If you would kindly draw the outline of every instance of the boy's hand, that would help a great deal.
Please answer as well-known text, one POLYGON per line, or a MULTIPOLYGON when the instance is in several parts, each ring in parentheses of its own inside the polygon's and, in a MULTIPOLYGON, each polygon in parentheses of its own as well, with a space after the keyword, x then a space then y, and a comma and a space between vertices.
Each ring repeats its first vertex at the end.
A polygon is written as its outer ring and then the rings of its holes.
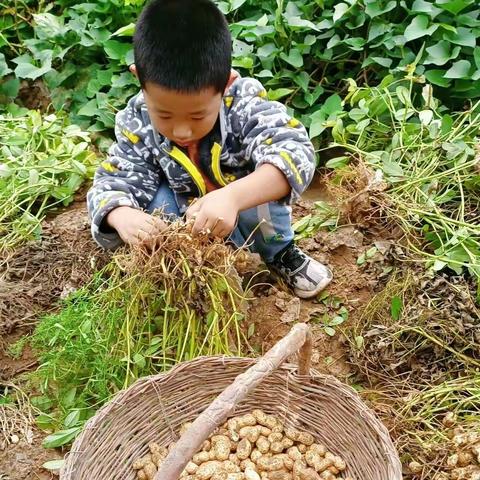
POLYGON ((132 245, 145 244, 147 246, 153 242, 156 235, 166 228, 166 224, 158 218, 135 208, 122 206, 114 209, 107 215, 106 220, 107 224, 116 230, 123 241, 127 244, 132 245))
POLYGON ((232 232, 236 224, 239 211, 238 203, 234 195, 229 189, 224 187, 209 193, 192 204, 186 212, 187 220, 195 219, 192 233, 196 234, 200 232, 219 237, 226 237, 232 232))

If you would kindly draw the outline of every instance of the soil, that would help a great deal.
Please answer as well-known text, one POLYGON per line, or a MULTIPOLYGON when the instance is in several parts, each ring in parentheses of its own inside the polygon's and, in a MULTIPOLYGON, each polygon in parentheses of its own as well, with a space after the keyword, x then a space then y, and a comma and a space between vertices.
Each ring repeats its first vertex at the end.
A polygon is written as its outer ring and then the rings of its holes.
MULTIPOLYGON (((257 346, 256 350, 262 353, 266 351, 289 331, 293 321, 310 322, 314 336, 313 367, 322 373, 331 374, 344 381, 354 373, 348 360, 348 343, 346 338, 341 332, 342 328, 354 326, 360 314, 376 292, 384 283, 374 268, 369 271, 357 265, 357 258, 372 246, 363 234, 352 226, 346 226, 331 232, 320 232, 313 238, 299 241, 300 247, 313 258, 326 265, 334 272, 334 279, 326 291, 329 297, 337 299, 349 311, 348 320, 333 337, 328 336, 319 320, 323 314, 334 313, 318 300, 301 300, 293 296, 287 289, 277 285, 264 292, 254 289, 255 297, 249 310, 249 317, 255 324, 254 334, 249 342, 257 346)), ((299 218, 309 213, 312 208, 311 202, 303 200, 295 207, 294 217, 299 218)), ((378 260, 384 266, 384 258, 379 256, 378 260)))
MULTIPOLYGON (((356 373, 349 361, 347 337, 341 332, 343 328, 355 325, 364 307, 368 304, 375 293, 385 285, 386 280, 381 271, 390 260, 387 254, 393 239, 377 237, 375 241, 384 249, 384 254, 379 253, 363 266, 357 264, 358 257, 373 246, 372 240, 353 225, 347 225, 331 232, 320 232, 313 238, 301 241, 300 245, 304 251, 331 268, 334 273, 334 280, 327 290, 327 296, 322 300, 304 301, 293 296, 286 287, 276 282, 269 274, 261 275, 252 289, 254 296, 248 314, 248 322, 255 324, 249 342, 255 354, 263 353, 288 332, 294 322, 300 320, 311 324, 314 336, 313 366, 321 372, 331 374, 344 381, 356 373), (322 318, 325 314, 331 315, 344 306, 349 314, 345 323, 337 327, 334 336, 326 335, 322 318), (332 306, 328 303, 330 298, 336 303, 332 306)), ((32 331, 39 315, 59 309, 60 299, 89 280, 94 272, 107 262, 108 256, 98 248, 91 238, 84 199, 80 195, 76 202, 63 212, 45 221, 42 239, 22 247, 0 263, 0 383, 16 382, 22 373, 34 370, 37 365, 35 355, 26 347, 19 358, 12 358, 8 351, 18 340, 32 331)), ((32 426, 33 436, 31 443, 23 439, 0 450, 0 480, 47 479, 53 476, 40 466, 46 461, 61 457, 61 453, 41 448, 41 441, 44 435, 32 426)), ((316 179, 306 198, 295 207, 294 218, 300 218, 313 210, 312 201, 329 199, 329 195, 321 181, 316 179)))
POLYGON ((49 91, 41 79, 34 80, 23 80, 20 86, 19 92, 17 97, 23 106, 29 109, 38 110, 44 113, 48 111, 51 105, 51 100, 49 91))
POLYGON ((0 450, 0 480, 50 480, 59 477, 55 473, 45 469, 41 466, 46 462, 61 459, 62 455, 58 452, 54 450, 47 450, 41 447, 41 443, 46 435, 35 429, 30 444, 27 440, 22 439, 16 444, 10 444, 6 450, 0 450))
POLYGON ((12 359, 7 353, 8 346, 12 345, 24 335, 30 333, 40 313, 51 312, 59 308, 59 300, 90 278, 95 271, 106 263, 108 256, 91 240, 87 214, 83 199, 74 203, 64 212, 44 223, 41 241, 27 244, 0 261, 0 380, 8 380, 25 371, 35 367, 35 360, 27 347, 20 359, 12 359))

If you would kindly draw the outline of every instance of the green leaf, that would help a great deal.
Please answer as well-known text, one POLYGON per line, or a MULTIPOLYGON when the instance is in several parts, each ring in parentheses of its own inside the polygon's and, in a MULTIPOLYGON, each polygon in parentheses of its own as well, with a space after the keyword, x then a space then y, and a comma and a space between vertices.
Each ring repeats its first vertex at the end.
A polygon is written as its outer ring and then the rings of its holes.
POLYGON ((43 448, 57 448, 61 446, 65 445, 71 442, 81 431, 82 427, 76 427, 68 429, 59 431, 46 437, 42 443, 43 448))
POLYGON ((396 296, 394 296, 391 301, 391 315, 394 320, 397 321, 399 320, 403 305, 403 303, 400 297, 396 296))
POLYGON ((254 335, 255 331, 255 323, 251 323, 248 328, 247 334, 247 338, 249 339, 254 335))
POLYGON ((368 38, 368 42, 370 42, 375 39, 382 35, 390 29, 390 25, 378 20, 371 22, 369 29, 368 38))
POLYGON ((335 34, 328 42, 326 46, 327 49, 331 49, 342 42, 342 41, 339 35, 337 34, 335 34))
POLYGON ((443 11, 441 9, 436 7, 431 3, 424 0, 415 0, 413 3, 411 10, 412 13, 427 13, 432 19, 443 11))
POLYGON ((365 264, 366 260, 366 258, 365 254, 360 254, 357 259, 357 265, 361 265, 365 264))
POLYGON ((342 110, 343 112, 342 101, 339 95, 334 94, 327 98, 327 99, 323 105, 316 111, 312 114, 311 118, 311 122, 309 132, 310 138, 314 138, 320 135, 326 128, 325 123, 327 119, 334 120, 337 116, 342 110))
POLYGON ((271 90, 268 91, 268 98, 271 100, 278 100, 290 94, 294 91, 293 89, 285 88, 280 88, 271 90))
POLYGON ((273 43, 267 43, 258 48, 256 52, 259 57, 263 58, 267 58, 276 53, 279 51, 278 47, 273 43))
POLYGON ((303 91, 307 92, 308 90, 309 85, 310 81, 310 77, 307 72, 303 71, 296 75, 295 75, 294 79, 295 83, 301 87, 303 91))
POLYGON ((450 48, 451 44, 444 40, 443 40, 430 47, 426 48, 428 55, 426 59, 424 60, 424 64, 434 64, 439 66, 443 65, 452 59, 457 57, 461 49, 460 47, 455 47, 451 53, 450 48))
POLYGON ((120 28, 113 33, 112 32, 111 37, 116 37, 114 36, 121 37, 133 37, 135 30, 135 23, 131 23, 127 25, 120 28))
POLYGON ((438 28, 438 25, 431 25, 429 28, 429 17, 425 15, 417 15, 406 28, 404 34, 406 41, 410 41, 430 35, 438 28))
POLYGON ((80 417, 80 410, 76 409, 70 412, 65 419, 63 423, 66 428, 70 428, 76 426, 79 421, 80 417))
POLYGON ((350 46, 352 50, 358 51, 362 50, 366 42, 364 38, 358 37, 352 37, 344 39, 344 44, 350 46))
POLYGON ((324 329, 325 333, 329 336, 334 336, 336 332, 335 333, 335 329, 329 326, 325 326, 324 329))
POLYGON ((475 0, 436 0, 436 4, 443 9, 455 15, 468 6, 472 4, 475 0))
POLYGON ((60 402, 64 408, 68 408, 72 406, 74 404, 76 395, 77 392, 76 387, 72 387, 61 397, 60 402))
POLYGON ((135 353, 133 356, 133 360, 134 364, 138 366, 140 369, 144 369, 146 366, 146 361, 144 356, 139 353, 135 353))
POLYGON ((77 114, 81 116, 83 116, 92 117, 96 115, 98 111, 98 107, 97 100, 95 99, 91 99, 93 100, 88 101, 83 107, 78 110, 77 114))
POLYGON ((431 70, 429 70, 424 73, 425 77, 430 83, 443 87, 448 87, 450 84, 449 80, 445 78, 445 70, 435 69, 431 70))
POLYGON ((302 18, 298 16, 290 16, 288 17, 287 18, 287 23, 290 27, 294 28, 296 27, 300 28, 304 28, 316 31, 318 31, 317 27, 314 23, 309 20, 302 18))
POLYGON ((372 0, 374 1, 369 1, 366 5, 365 12, 369 17, 373 18, 384 14, 393 10, 397 6, 397 2, 394 0, 389 1, 382 9, 381 3, 377 0, 372 0))
POLYGON ((35 34, 39 39, 46 40, 51 40, 55 37, 64 35, 69 31, 69 27, 64 25, 64 16, 56 16, 49 13, 41 13, 39 14, 32 14, 35 22, 35 34))
POLYGON ((231 3, 231 10, 229 11, 233 11, 238 9, 247 1, 245 0, 232 0, 231 3))
POLYGON ((442 117, 441 126, 441 131, 443 135, 444 135, 450 132, 452 128, 453 124, 453 118, 449 115, 447 114, 442 117))
POLYGON ((348 11, 349 7, 350 6, 346 3, 341 2, 343 3, 337 3, 334 8, 333 19, 334 22, 336 22, 341 18, 342 18, 344 14, 348 11))
POLYGON ((329 322, 329 326, 337 326, 345 322, 345 320, 343 316, 337 315, 329 322))
POLYGON ((309 92, 305 93, 304 97, 309 106, 312 106, 324 92, 324 89, 321 84, 317 85, 313 91, 314 92, 309 92))
POLYGON ((383 163, 383 170, 387 176, 392 177, 403 177, 404 173, 403 169, 400 164, 392 160, 385 160, 383 163))
POLYGON ((228 2, 224 1, 219 1, 217 4, 217 6, 221 12, 225 15, 227 15, 230 11, 230 5, 228 2))
POLYGON ((242 57, 238 57, 233 59, 232 62, 232 66, 237 67, 246 68, 244 69, 249 69, 253 68, 254 62, 253 58, 252 58, 248 56, 244 56, 242 57))
POLYGON ((462 27, 458 27, 456 32, 446 32, 443 36, 444 39, 452 43, 459 45, 468 47, 475 48, 476 44, 476 37, 472 30, 472 29, 462 27))
POLYGON ((480 69, 480 48, 476 48, 475 50, 474 48, 474 61, 477 68, 478 69, 480 69))
POLYGON ((345 166, 349 163, 350 159, 350 157, 346 156, 341 156, 339 157, 333 158, 326 162, 325 165, 327 168, 338 169, 336 168, 341 168, 345 166))
POLYGON ((6 62, 5 55, 2 53, 0 53, 0 77, 2 77, 13 71, 8 67, 8 66, 6 62))
POLYGON ((22 78, 26 78, 34 80, 40 77, 51 70, 51 61, 47 61, 42 67, 38 67, 33 64, 34 60, 30 55, 25 54, 12 60, 12 62, 16 63, 17 65, 14 72, 17 77, 22 78))
POLYGON ((471 63, 467 60, 459 60, 453 64, 451 68, 445 73, 445 78, 451 78, 455 79, 462 78, 469 79, 471 70, 471 63))
POLYGON ((4 96, 11 99, 15 98, 18 94, 20 87, 20 80, 17 78, 12 78, 0 84, 0 96, 4 96))
POLYGON ((328 115, 330 115, 339 112, 343 110, 341 97, 337 94, 334 94, 329 97, 326 100, 323 106, 322 107, 323 111, 328 115))
POLYGON ((433 118, 433 111, 431 110, 423 110, 419 112, 419 116, 420 122, 424 125, 429 125, 431 122, 433 118))
POLYGON ((312 216, 313 215, 309 214, 301 219, 294 223, 292 227, 294 231, 294 232, 299 233, 306 229, 310 223, 312 216))
POLYGON ((389 68, 391 67, 392 63, 392 59, 384 57, 373 56, 371 57, 367 57, 369 58, 374 62, 384 67, 389 68))
POLYGON ((405 105, 411 105, 411 102, 410 93, 409 89, 403 86, 398 86, 396 89, 396 94, 399 100, 405 105))
POLYGON ((265 70, 260 71, 260 72, 255 74, 256 77, 263 78, 270 78, 274 76, 272 72, 269 70, 263 69, 265 70))
POLYGON ((280 59, 281 58, 291 65, 296 68, 301 68, 303 65, 303 59, 302 55, 298 49, 294 48, 289 51, 288 57, 283 51, 280 55, 280 59))
POLYGON ((125 57, 127 52, 131 50, 131 45, 128 43, 122 42, 115 40, 110 39, 104 43, 104 50, 108 57, 114 60, 125 61, 125 57))

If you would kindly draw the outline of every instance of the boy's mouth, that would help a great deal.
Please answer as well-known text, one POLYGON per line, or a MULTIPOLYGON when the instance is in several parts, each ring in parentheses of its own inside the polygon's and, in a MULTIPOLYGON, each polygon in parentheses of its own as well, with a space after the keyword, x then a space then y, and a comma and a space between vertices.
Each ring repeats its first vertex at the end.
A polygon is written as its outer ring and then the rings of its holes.
POLYGON ((188 142, 185 142, 175 141, 176 144, 182 147, 186 147, 193 143, 192 141, 188 142))

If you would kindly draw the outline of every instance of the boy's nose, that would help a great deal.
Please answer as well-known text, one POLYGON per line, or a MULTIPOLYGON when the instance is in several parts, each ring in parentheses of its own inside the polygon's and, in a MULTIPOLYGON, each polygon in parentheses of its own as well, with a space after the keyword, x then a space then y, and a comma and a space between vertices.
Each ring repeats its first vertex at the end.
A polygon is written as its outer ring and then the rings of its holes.
POLYGON ((192 131, 190 127, 186 125, 181 125, 183 126, 177 126, 173 129, 173 133, 175 138, 181 141, 188 140, 190 139, 192 135, 192 131))

